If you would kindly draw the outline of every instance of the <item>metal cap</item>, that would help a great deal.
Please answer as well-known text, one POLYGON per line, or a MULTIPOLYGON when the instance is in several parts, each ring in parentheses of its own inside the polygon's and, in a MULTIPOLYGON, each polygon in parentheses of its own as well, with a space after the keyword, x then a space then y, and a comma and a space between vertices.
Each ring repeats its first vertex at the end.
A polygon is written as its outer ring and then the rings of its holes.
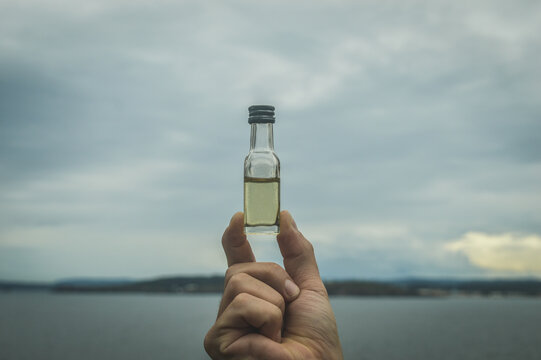
POLYGON ((275 123, 275 107, 270 105, 253 105, 249 107, 249 115, 248 122, 249 124, 256 123, 275 123))

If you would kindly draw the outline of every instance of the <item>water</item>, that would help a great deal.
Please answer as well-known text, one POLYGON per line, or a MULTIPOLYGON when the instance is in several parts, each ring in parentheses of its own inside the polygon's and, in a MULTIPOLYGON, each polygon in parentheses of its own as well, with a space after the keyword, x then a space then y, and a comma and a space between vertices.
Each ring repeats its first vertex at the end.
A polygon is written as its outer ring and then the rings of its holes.
MULTIPOLYGON (((137 295, 107 295, 28 293, 0 294, 0 360, 49 359, 131 359, 152 359, 156 360, 175 359, 208 359, 202 347, 203 337, 215 318, 219 296, 137 295)), ((407 359, 430 360, 506 359, 541 360, 541 299, 518 299, 451 298, 445 299, 333 298, 332 302, 337 318, 346 359, 407 359)))

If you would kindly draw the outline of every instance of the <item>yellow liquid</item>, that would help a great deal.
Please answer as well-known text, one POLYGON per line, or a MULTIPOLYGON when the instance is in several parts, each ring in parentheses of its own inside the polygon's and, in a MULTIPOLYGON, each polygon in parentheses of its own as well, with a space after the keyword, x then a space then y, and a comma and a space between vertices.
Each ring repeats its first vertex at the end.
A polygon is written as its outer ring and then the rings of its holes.
POLYGON ((280 197, 280 182, 279 178, 255 178, 245 177, 244 182, 244 222, 246 227, 255 226, 279 226, 280 197))

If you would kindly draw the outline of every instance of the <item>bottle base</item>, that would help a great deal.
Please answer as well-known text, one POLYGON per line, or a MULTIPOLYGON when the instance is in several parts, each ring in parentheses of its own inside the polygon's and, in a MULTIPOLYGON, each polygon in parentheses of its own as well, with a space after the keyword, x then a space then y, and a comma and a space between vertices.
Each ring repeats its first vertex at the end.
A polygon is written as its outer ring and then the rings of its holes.
POLYGON ((244 229, 245 234, 250 235, 278 235, 279 233, 279 226, 277 225, 271 225, 269 226, 245 226, 244 229))

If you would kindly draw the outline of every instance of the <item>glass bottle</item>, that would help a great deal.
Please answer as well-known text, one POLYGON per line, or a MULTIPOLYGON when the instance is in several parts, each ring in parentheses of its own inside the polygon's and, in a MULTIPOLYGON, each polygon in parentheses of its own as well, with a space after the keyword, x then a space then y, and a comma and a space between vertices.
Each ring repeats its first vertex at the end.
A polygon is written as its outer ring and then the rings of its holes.
POLYGON ((274 151, 273 134, 273 125, 275 121, 274 106, 266 105, 254 105, 249 107, 249 115, 248 122, 251 126, 250 150, 245 159, 244 166, 244 228, 246 234, 262 234, 273 235, 279 233, 280 193, 280 162, 274 151))

